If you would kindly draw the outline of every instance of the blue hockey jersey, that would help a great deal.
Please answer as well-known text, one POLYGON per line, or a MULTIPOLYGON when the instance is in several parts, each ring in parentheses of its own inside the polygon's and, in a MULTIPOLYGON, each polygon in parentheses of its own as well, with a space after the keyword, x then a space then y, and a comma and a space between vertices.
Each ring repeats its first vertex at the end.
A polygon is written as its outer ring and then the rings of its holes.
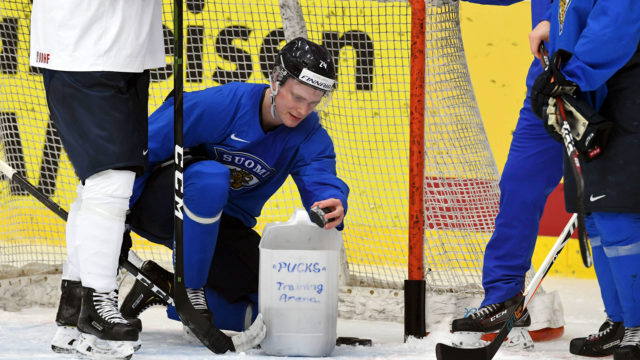
MULTIPOLYGON (((307 210, 314 202, 330 198, 340 199, 346 211, 349 188, 336 174, 336 157, 331 139, 320 123, 318 116, 314 111, 296 127, 290 128, 282 125, 266 133, 262 129, 260 115, 261 103, 268 85, 240 83, 229 83, 224 85, 193 92, 184 93, 183 99, 184 109, 184 148, 204 147, 207 158, 224 164, 230 170, 229 199, 223 211, 227 214, 239 219, 248 227, 253 227, 266 201, 280 188, 290 174, 297 185, 304 206, 307 210)), ((154 165, 172 158, 174 149, 173 118, 173 98, 170 98, 149 117, 149 168, 153 169, 154 165)), ((135 182, 134 199, 140 194, 149 172, 135 182)))
POLYGON ((582 0, 578 1, 564 0, 550 7, 548 16, 551 24, 550 30, 549 53, 552 54, 560 48, 574 54, 561 70, 568 80, 575 81, 583 92, 593 92, 590 97, 596 109, 600 107, 606 95, 606 81, 612 77, 614 73, 623 67, 637 50, 640 39, 640 2, 636 0, 582 0))
MULTIPOLYGON (((614 123, 607 147, 596 161, 582 162, 582 171, 584 179, 584 202, 585 212, 640 212, 640 189, 632 179, 640 178, 640 167, 636 166, 640 147, 640 135, 638 131, 638 122, 640 90, 640 48, 640 3, 636 0, 564 0, 550 6, 549 53, 562 49, 574 54, 561 69, 566 78, 577 83, 587 98, 603 117, 614 123)), ((576 186, 567 157, 565 157, 565 201, 567 212, 577 211, 576 186)))

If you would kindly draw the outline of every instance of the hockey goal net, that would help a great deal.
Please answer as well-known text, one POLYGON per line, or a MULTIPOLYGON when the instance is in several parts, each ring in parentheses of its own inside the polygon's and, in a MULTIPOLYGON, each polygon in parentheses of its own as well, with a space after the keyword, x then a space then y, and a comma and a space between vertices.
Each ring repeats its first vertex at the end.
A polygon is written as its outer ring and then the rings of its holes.
MULTIPOLYGON (((341 289, 341 297, 356 295, 365 297, 377 294, 396 305, 379 306, 357 300, 342 315, 402 320, 402 283, 408 277, 409 233, 413 231, 412 242, 429 292, 481 293, 482 252, 493 228, 499 197, 498 174, 480 118, 467 69, 458 18, 458 1, 437 0, 422 2, 360 0, 356 1, 324 0, 304 1, 186 0, 184 9, 185 91, 190 91, 236 81, 265 83, 275 54, 287 38, 301 34, 328 47, 337 65, 338 87, 329 106, 320 115, 333 140, 337 151, 339 176, 351 187, 344 239, 348 272, 341 289), (411 67, 421 63, 427 67, 424 85, 411 72, 411 67), (412 48, 412 26, 427 37, 412 48), (419 155, 418 161, 410 160, 410 153, 419 155), (413 97, 409 88, 419 86, 413 97), (411 167, 420 171, 410 177, 411 167), (422 8, 427 17, 415 13, 422 8), (417 208, 409 202, 418 201, 417 208)), ((28 66, 30 0, 4 0, 0 5, 0 124, 1 128, 0 151, 3 160, 65 209, 73 199, 77 180, 49 118, 39 69, 28 66)), ((55 278, 65 257, 64 222, 29 195, 3 178, 0 182, 0 281, 0 309, 40 303, 56 304, 57 279, 50 290, 39 289, 41 279, 55 278), (21 297, 16 287, 38 288, 21 297), (36 300, 34 292, 46 298, 36 300)), ((164 0, 164 22, 166 67, 152 70, 149 112, 157 108, 172 88, 173 34, 171 1, 164 0)), ((290 180, 265 207, 257 229, 270 222, 286 220, 300 204, 295 186, 290 180)), ((142 258, 152 258, 170 267, 170 252, 136 237, 133 247, 142 258)))

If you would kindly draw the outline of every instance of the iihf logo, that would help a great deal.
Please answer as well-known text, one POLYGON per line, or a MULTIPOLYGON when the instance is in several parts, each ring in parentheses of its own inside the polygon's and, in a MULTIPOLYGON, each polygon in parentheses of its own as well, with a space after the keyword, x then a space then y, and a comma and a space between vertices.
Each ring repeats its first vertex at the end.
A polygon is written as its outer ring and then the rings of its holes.
POLYGON ((44 53, 37 51, 36 54, 36 62, 39 63, 48 64, 50 59, 50 54, 48 53, 44 53))

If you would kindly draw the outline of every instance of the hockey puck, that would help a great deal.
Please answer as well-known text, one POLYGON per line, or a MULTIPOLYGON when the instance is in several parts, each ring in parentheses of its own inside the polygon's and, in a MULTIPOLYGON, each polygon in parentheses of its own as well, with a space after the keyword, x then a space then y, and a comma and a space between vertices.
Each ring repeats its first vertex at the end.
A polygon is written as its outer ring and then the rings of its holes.
POLYGON ((351 346, 372 346, 372 340, 370 339, 361 338, 353 337, 338 337, 336 340, 336 346, 346 345, 351 346))
POLYGON ((311 208, 309 213, 311 221, 315 223, 318 227, 324 228, 327 223, 329 222, 328 220, 324 218, 324 215, 329 212, 330 212, 330 209, 326 208, 322 209, 317 206, 311 208))

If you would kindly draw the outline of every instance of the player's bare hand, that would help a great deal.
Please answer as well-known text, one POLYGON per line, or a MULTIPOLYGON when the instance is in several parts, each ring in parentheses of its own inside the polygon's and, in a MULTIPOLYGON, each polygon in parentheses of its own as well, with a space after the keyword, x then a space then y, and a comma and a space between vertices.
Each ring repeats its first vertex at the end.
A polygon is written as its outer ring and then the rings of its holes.
POLYGON ((323 209, 329 209, 330 211, 325 214, 324 217, 327 221, 327 224, 323 227, 328 230, 332 229, 341 224, 344 218, 345 210, 342 203, 339 199, 332 198, 316 202, 311 206, 312 208, 317 206, 323 209))
POLYGON ((549 21, 543 20, 536 25, 529 35, 530 49, 532 54, 539 59, 541 59, 542 54, 540 54, 539 49, 540 43, 544 41, 549 41, 550 23, 549 21))

